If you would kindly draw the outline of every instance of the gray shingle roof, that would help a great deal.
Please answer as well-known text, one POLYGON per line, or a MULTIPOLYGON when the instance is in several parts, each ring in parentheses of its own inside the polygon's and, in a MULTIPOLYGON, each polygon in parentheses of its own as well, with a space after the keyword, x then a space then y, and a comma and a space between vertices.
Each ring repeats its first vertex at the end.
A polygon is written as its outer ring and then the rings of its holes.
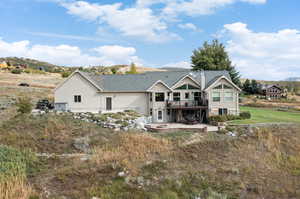
MULTIPOLYGON (((114 75, 95 75, 91 73, 80 72, 87 78, 99 87, 103 89, 103 91, 110 92, 127 92, 132 91, 139 92, 143 92, 150 88, 153 84, 159 80, 163 81, 167 86, 172 87, 176 83, 182 78, 187 75, 189 75, 194 79, 201 85, 201 71, 196 72, 192 71, 171 71, 169 72, 150 72, 139 74, 114 75)), ((223 75, 230 79, 229 73, 226 71, 204 71, 205 79, 205 88, 212 84, 217 78, 223 75)))

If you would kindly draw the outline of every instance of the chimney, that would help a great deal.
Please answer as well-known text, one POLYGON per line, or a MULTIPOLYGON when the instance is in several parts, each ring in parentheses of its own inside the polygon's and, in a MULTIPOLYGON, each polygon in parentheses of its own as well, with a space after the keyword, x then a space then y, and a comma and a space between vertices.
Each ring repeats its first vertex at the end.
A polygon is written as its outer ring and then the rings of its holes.
POLYGON ((205 87, 205 81, 206 83, 205 78, 205 73, 203 69, 201 69, 200 73, 200 77, 201 81, 200 79, 201 83, 201 90, 203 91, 205 87))

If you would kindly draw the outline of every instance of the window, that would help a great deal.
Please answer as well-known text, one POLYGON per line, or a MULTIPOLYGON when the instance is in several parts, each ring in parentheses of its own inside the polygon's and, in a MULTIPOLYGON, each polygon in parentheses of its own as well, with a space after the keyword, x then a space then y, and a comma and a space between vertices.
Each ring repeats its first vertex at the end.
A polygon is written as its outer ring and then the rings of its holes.
POLYGON ((224 101, 228 102, 232 102, 233 100, 233 93, 231 92, 225 92, 224 95, 224 101))
POLYGON ((81 103, 81 95, 75 95, 74 98, 74 102, 77 103, 81 103))
POLYGON ((232 87, 228 85, 225 84, 223 85, 224 89, 232 89, 232 87))
POLYGON ((154 109, 150 108, 150 116, 154 115, 153 114, 153 110, 154 109))
POLYGON ((219 115, 227 115, 228 113, 228 109, 224 108, 220 108, 219 111, 219 115))
POLYGON ((192 85, 188 84, 188 89, 193 90, 199 89, 199 88, 192 85))
POLYGON ((167 115, 170 115, 171 114, 171 110, 169 109, 167 109, 167 115))
POLYGON ((153 100, 153 96, 151 92, 150 94, 150 102, 154 101, 153 100))
POLYGON ((214 89, 222 89, 222 84, 219 85, 213 88, 214 89))
POLYGON ((160 122, 163 118, 163 113, 160 109, 160 111, 158 111, 158 120, 160 120, 160 122))
POLYGON ((157 102, 161 102, 165 101, 165 93, 155 93, 155 101, 157 102))
POLYGON ((213 102, 220 102, 220 92, 213 92, 212 95, 213 98, 213 102))
POLYGON ((106 110, 110 111, 111 109, 112 111, 112 98, 111 97, 107 97, 106 100, 106 110))
POLYGON ((183 90, 187 89, 187 84, 185 84, 181 86, 176 88, 176 90, 183 90))
POLYGON ((185 93, 185 99, 189 99, 189 93, 187 93, 189 92, 185 93))
POLYGON ((180 101, 180 93, 179 92, 175 92, 174 94, 173 92, 173 100, 176 101, 180 101))

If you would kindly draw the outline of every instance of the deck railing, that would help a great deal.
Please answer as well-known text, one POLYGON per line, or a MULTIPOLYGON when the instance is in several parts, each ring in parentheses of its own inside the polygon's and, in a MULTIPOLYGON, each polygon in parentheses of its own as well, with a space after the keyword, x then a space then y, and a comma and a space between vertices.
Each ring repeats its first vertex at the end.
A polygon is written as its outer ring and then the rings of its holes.
POLYGON ((199 100, 201 101, 195 100, 181 100, 179 101, 167 101, 167 107, 171 108, 174 107, 178 108, 182 108, 186 107, 187 108, 203 106, 207 106, 207 100, 199 100))

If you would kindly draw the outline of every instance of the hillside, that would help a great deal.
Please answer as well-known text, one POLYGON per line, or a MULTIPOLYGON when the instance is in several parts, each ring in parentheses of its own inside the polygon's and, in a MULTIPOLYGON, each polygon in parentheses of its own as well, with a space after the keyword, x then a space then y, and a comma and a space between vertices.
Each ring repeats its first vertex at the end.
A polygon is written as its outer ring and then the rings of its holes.
POLYGON ((24 65, 25 65, 30 68, 35 69, 40 69, 41 66, 45 71, 49 72, 53 71, 57 68, 59 68, 62 66, 53 65, 55 64, 50 64, 50 63, 37 60, 26 58, 11 57, 8 57, 4 58, 0 58, 0 63, 5 62, 9 65, 13 66, 24 65))
POLYGON ((104 129, 94 124, 72 119, 68 114, 62 115, 49 114, 40 116, 18 116, 7 121, 0 129, 0 162, 5 156, 5 161, 14 166, 9 167, 4 164, 0 165, 1 172, 0 177, 6 176, 8 171, 25 176, 21 178, 10 177, 2 178, 6 184, 0 183, 0 191, 4 190, 11 198, 22 198, 15 195, 20 193, 27 198, 43 199, 48 198, 74 198, 89 199, 93 198, 110 199, 231 199, 245 198, 249 199, 266 198, 282 199, 299 198, 300 175, 300 159, 299 155, 300 137, 298 126, 275 126, 263 128, 249 128, 231 129, 239 135, 235 137, 226 134, 214 133, 204 134, 184 132, 178 132, 167 134, 156 134, 137 132, 115 132, 109 129, 104 129), (81 151, 82 146, 91 151, 88 155, 81 151), (24 166, 26 170, 17 171, 18 166, 24 166), (9 184, 10 189, 6 189, 9 184))
POLYGON ((300 81, 300 77, 291 77, 284 80, 285 81, 300 81))

